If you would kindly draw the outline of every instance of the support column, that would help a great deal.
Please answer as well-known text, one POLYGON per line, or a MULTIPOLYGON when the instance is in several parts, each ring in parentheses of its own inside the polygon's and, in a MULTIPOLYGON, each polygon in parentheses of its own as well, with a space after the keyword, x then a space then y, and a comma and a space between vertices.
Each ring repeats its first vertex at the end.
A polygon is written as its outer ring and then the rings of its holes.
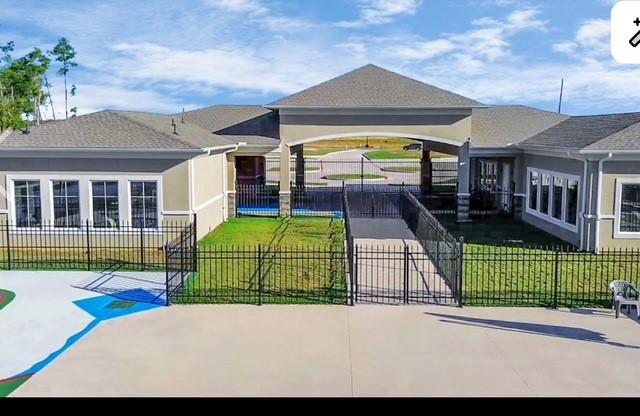
POLYGON ((431 157, 431 151, 425 148, 425 143, 423 143, 422 148, 421 171, 421 188, 423 193, 429 195, 433 193, 432 164, 431 157))
POLYGON ((296 171, 295 176, 295 184, 296 188, 303 189, 305 185, 305 168, 304 149, 303 145, 298 145, 291 148, 292 153, 296 153, 296 162, 295 167, 296 171))
POLYGON ((280 151, 280 173, 279 213, 279 217, 287 217, 291 216, 291 194, 290 171, 290 160, 291 150, 288 145, 282 143, 280 151))
POLYGON ((513 201, 514 205, 513 209, 514 211, 514 217, 517 219, 522 219, 523 214, 526 202, 526 179, 523 170, 523 155, 517 155, 513 160, 513 176, 512 180, 515 185, 514 190, 514 197, 513 201))
POLYGON ((460 147, 458 154, 458 188, 457 199, 458 203, 457 212, 457 222, 469 222, 470 184, 470 141, 468 141, 460 147))
POLYGON ((227 181, 226 186, 227 190, 226 194, 227 198, 227 218, 236 218, 236 184, 237 180, 236 171, 235 156, 227 153, 226 173, 227 181))

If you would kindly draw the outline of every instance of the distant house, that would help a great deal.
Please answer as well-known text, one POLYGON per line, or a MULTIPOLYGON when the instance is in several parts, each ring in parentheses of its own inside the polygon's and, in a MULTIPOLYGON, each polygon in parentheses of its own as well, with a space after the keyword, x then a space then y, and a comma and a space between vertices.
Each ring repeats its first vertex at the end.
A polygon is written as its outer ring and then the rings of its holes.
MULTIPOLYGON (((431 189, 430 152, 435 151, 458 156, 457 220, 469 221, 470 206, 486 196, 501 198, 496 207, 587 251, 594 251, 601 247, 640 247, 640 113, 572 117, 523 106, 490 106, 371 65, 366 66, 265 106, 216 106, 174 115, 107 110, 32 127, 29 132, 4 132, 0 137, 0 180, 6 191, 0 199, 0 213, 17 228, 37 228, 46 221, 68 233, 86 226, 113 229, 124 223, 151 230, 169 219, 186 219, 198 213, 198 233, 200 237, 236 213, 236 184, 263 184, 266 178, 264 155, 278 149, 281 158, 278 172, 280 214, 291 213, 291 156, 296 155, 297 165, 304 173, 303 145, 326 139, 368 136, 406 137, 422 142, 423 162, 422 184, 426 193, 431 189)), ((304 175, 296 175, 296 186, 304 185, 304 175)))

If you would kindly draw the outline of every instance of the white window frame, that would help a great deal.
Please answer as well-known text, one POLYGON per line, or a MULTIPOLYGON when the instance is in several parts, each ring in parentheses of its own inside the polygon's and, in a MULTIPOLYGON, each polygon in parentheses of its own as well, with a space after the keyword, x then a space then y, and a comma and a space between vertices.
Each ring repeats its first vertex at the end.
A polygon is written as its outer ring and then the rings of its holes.
POLYGON ((40 232, 42 228, 36 227, 15 227, 16 221, 14 186, 16 180, 40 181, 41 213, 41 224, 53 224, 54 219, 53 208, 53 180, 75 180, 79 182, 80 190, 80 212, 82 224, 81 228, 57 228, 51 227, 51 233, 71 234, 86 232, 86 221, 91 222, 91 229, 95 234, 103 233, 107 234, 116 232, 123 233, 137 233, 141 230, 123 226, 130 225, 130 181, 153 181, 157 183, 158 189, 158 228, 142 230, 146 232, 159 232, 163 222, 163 178, 159 175, 129 174, 124 173, 110 174, 61 174, 46 172, 35 172, 30 174, 16 173, 6 173, 5 184, 7 191, 7 208, 9 213, 8 217, 14 226, 10 231, 22 233, 33 231, 40 232), (93 228, 93 214, 91 182, 95 181, 118 181, 119 197, 119 223, 120 227, 116 230, 108 228, 93 228), (123 196, 127 199, 123 204, 123 196))
POLYGON ((114 232, 114 228, 104 227, 95 227, 93 204, 94 197, 92 184, 95 182, 116 182, 118 185, 118 228, 115 229, 115 231, 119 231, 122 229, 123 223, 122 215, 123 211, 122 206, 122 197, 121 192, 122 190, 121 181, 117 179, 99 178, 92 177, 88 182, 88 189, 89 193, 88 200, 88 208, 89 212, 88 215, 90 222, 92 230, 101 231, 109 231, 114 232))
POLYGON ((30 175, 26 175, 19 177, 9 177, 12 175, 6 175, 7 206, 10 221, 15 229, 21 231, 21 232, 33 230, 40 230, 46 221, 45 214, 45 206, 46 200, 44 199, 43 184, 41 179, 35 176, 30 175), (15 192, 15 181, 26 181, 39 182, 40 186, 40 202, 41 206, 40 219, 40 227, 17 227, 15 192))
POLYGON ((86 221, 83 217, 82 206, 82 200, 81 183, 80 179, 66 178, 62 179, 55 177, 48 180, 47 186, 49 191, 49 196, 50 218, 46 219, 52 228, 64 231, 72 231, 81 229, 86 226, 86 221), (78 227, 56 227, 55 224, 54 196, 53 188, 53 184, 55 181, 64 182, 78 182, 78 188, 79 192, 78 196, 80 220, 80 223, 78 227))
POLYGON ((128 219, 129 229, 137 231, 141 229, 137 228, 133 229, 132 212, 132 201, 131 188, 132 182, 156 182, 157 190, 157 224, 157 228, 142 228, 143 231, 157 231, 162 225, 162 208, 161 204, 162 198, 162 185, 161 176, 157 179, 146 179, 132 178, 127 181, 127 195, 128 215, 128 219))
POLYGON ((623 232, 620 230, 621 224, 622 204, 622 186, 629 184, 633 185, 635 184, 640 185, 640 177, 631 177, 627 178, 616 178, 616 185, 614 225, 614 239, 640 239, 640 232, 623 232))
POLYGON ((526 200, 526 212, 535 217, 575 233, 578 233, 578 224, 574 225, 567 222, 567 199, 568 181, 571 180, 578 182, 578 194, 577 196, 578 204, 577 208, 579 213, 579 208, 581 193, 580 188, 581 180, 580 176, 531 167, 527 167, 526 200), (555 177, 561 178, 563 182, 562 203, 562 210, 561 219, 559 220, 553 216, 553 185, 555 177), (540 210, 542 206, 542 175, 548 175, 550 178, 550 189, 548 199, 548 213, 544 214, 540 210), (531 184, 530 179, 532 171, 538 173, 537 206, 535 210, 530 208, 531 184))

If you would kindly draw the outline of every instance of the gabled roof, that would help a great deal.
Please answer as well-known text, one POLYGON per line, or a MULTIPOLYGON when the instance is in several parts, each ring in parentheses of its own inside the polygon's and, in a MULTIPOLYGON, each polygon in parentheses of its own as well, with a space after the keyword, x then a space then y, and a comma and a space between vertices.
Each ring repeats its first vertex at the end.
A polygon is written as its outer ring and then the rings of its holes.
POLYGON ((519 143, 569 118, 569 116, 520 105, 501 105, 484 108, 474 108, 472 115, 472 133, 471 142, 472 146, 501 147, 519 143))
MULTIPOLYGON (((271 113, 273 111, 261 106, 253 105, 216 105, 183 113, 185 121, 195 124, 213 133, 218 132, 224 129, 243 122, 271 113)), ((177 114, 174 116, 179 118, 182 114, 177 114)))
POLYGON ((625 113, 617 114, 582 116, 572 117, 522 142, 520 146, 527 147, 554 148, 571 150, 592 149, 599 149, 602 145, 602 150, 610 150, 603 147, 610 146, 621 146, 631 150, 640 150, 640 140, 637 135, 634 136, 635 127, 626 131, 623 131, 640 122, 640 113, 625 113))
POLYGON ((197 126, 176 120, 178 134, 173 134, 171 123, 172 116, 124 111, 105 110, 58 121, 50 121, 38 126, 32 126, 28 134, 18 131, 13 132, 0 142, 0 149, 37 149, 127 149, 150 150, 199 150, 205 147, 233 145, 229 140, 216 136, 197 126))
POLYGON ((292 107, 401 107, 424 108, 459 108, 480 107, 484 106, 476 101, 381 68, 374 65, 367 65, 305 90, 279 100, 267 106, 271 108, 292 107))
POLYGON ((220 136, 235 143, 245 143, 248 145, 258 146, 262 146, 279 147, 280 143, 279 139, 274 138, 265 136, 255 135, 224 135, 220 136))

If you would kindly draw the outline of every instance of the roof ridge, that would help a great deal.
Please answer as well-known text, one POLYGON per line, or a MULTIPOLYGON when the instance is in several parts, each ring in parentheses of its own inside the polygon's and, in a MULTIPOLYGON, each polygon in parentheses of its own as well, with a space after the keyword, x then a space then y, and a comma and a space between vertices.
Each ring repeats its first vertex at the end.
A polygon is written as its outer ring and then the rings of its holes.
POLYGON ((144 123, 126 116, 117 112, 113 110, 108 110, 112 113, 117 117, 124 119, 130 122, 140 126, 148 130, 155 132, 173 140, 175 140, 193 149, 200 148, 189 142, 184 140, 176 135, 172 135, 164 132, 160 130, 154 128, 144 123))
MULTIPOLYGON (((635 126, 640 124, 640 119, 637 121, 617 130, 610 134, 595 141, 587 146, 584 146, 583 149, 592 146, 613 136, 635 126)), ((629 114, 636 114, 640 115, 640 113, 626 113, 629 114)))
POLYGON ((571 116, 563 113, 559 113, 554 111, 547 110, 531 106, 522 104, 498 104, 494 105, 492 104, 488 104, 488 108, 501 107, 517 107, 529 109, 554 115, 563 116, 568 118, 573 116, 571 116))

